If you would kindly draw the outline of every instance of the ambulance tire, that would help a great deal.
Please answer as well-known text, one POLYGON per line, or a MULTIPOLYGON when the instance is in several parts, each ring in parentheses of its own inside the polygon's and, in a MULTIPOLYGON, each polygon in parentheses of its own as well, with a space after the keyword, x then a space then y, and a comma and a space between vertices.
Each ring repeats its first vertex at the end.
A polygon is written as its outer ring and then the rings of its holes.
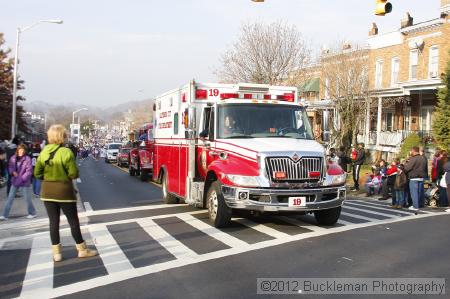
POLYGON ((339 205, 339 207, 323 210, 319 210, 314 212, 314 214, 315 218, 319 225, 323 225, 328 226, 334 225, 339 219, 341 211, 341 207, 339 205))
POLYGON ((218 228, 230 226, 232 214, 232 209, 226 205, 223 195, 221 191, 221 186, 220 182, 216 181, 211 184, 211 185, 208 191, 206 200, 207 202, 208 212, 210 220, 213 222, 214 226, 218 228))
POLYGON ((163 175, 162 184, 163 198, 165 203, 168 204, 177 204, 179 201, 177 197, 173 195, 168 192, 168 180, 167 175, 164 171, 163 175))

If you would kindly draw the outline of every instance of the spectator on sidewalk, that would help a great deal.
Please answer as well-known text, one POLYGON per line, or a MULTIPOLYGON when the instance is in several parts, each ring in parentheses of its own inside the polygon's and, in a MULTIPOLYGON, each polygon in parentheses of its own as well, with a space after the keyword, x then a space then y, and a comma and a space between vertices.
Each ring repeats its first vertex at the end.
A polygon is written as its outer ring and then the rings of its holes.
POLYGON ((380 172, 377 168, 374 173, 373 175, 368 176, 367 181, 365 184, 366 196, 368 197, 375 194, 379 194, 381 189, 382 181, 382 177, 380 172))
POLYGON ((62 210, 66 216, 71 229, 72 235, 76 243, 79 258, 83 258, 97 255, 97 251, 88 249, 81 233, 77 209, 77 200, 72 180, 78 178, 79 174, 74 155, 70 149, 63 146, 64 142, 67 137, 64 126, 60 125, 52 125, 47 132, 49 144, 45 146, 37 160, 34 172, 36 177, 43 180, 41 194, 41 199, 44 203, 49 218, 53 257, 54 261, 58 262, 62 260, 61 247, 59 229, 60 214, 62 210))
POLYGON ((397 175, 396 173, 394 185, 395 199, 393 196, 393 200, 392 207, 399 209, 400 209, 406 206, 405 198, 406 192, 406 187, 408 182, 407 177, 404 171, 404 165, 400 164, 398 168, 396 166, 397 175))
MULTIPOLYGON (((7 163, 16 152, 17 146, 20 142, 19 138, 16 135, 8 145, 6 148, 6 159, 7 163)), ((11 175, 8 170, 7 173, 7 185, 6 194, 8 197, 11 187, 11 175)))
MULTIPOLYGON (((40 155, 41 149, 40 144, 38 143, 36 143, 33 148, 31 154, 33 170, 34 172, 34 170, 38 156, 40 155)), ((32 183, 33 185, 33 192, 36 197, 39 197, 40 193, 41 185, 41 181, 33 175, 32 183)))
POLYGON ((364 144, 360 143, 358 146, 356 157, 353 163, 353 176, 354 186, 351 191, 357 191, 359 190, 359 186, 360 170, 365 160, 365 155, 364 144))
MULTIPOLYGON (((443 167, 445 172, 445 177, 446 189, 447 199, 449 203, 450 201, 450 160, 446 162, 443 167)), ((450 209, 445 210, 448 212, 450 212, 450 209)))
POLYGON ((413 147, 410 153, 410 157, 405 166, 405 172, 409 180, 409 188, 410 194, 412 201, 412 207, 409 209, 416 210, 423 206, 424 202, 424 180, 427 176, 427 162, 425 158, 419 154, 419 147, 413 147))
POLYGON ((387 168, 385 172, 385 175, 383 179, 382 190, 382 197, 379 198, 379 200, 387 200, 391 195, 392 197, 392 205, 394 205, 395 199, 394 185, 397 174, 397 169, 398 161, 396 158, 387 168))
POLYGON ((7 175, 7 166, 6 153, 4 149, 2 148, 0 148, 0 188, 6 185, 7 175))
POLYGON ((28 214, 27 218, 31 219, 36 217, 36 211, 32 201, 30 185, 31 185, 32 171, 32 165, 31 158, 27 154, 27 149, 25 145, 21 144, 22 145, 17 146, 16 152, 9 161, 8 166, 8 170, 11 177, 11 186, 2 216, 0 216, 0 220, 7 220, 14 200, 16 196, 16 192, 20 189, 22 190, 28 205, 28 214))
POLYGON ((336 152, 335 148, 330 148, 329 151, 328 157, 328 161, 330 161, 334 163, 338 163, 339 161, 339 159, 337 155, 336 156, 336 152))
POLYGON ((348 164, 352 162, 351 161, 349 157, 348 157, 344 146, 340 146, 339 149, 338 153, 337 151, 337 156, 339 160, 339 166, 345 171, 343 172, 348 172, 348 164))
POLYGON ((433 157, 432 163, 431 178, 432 182, 434 183, 438 182, 437 179, 437 173, 438 161, 440 160, 441 156, 441 151, 438 149, 437 149, 433 157))
POLYGON ((446 175, 446 171, 444 169, 444 165, 449 162, 448 155, 447 151, 442 151, 440 158, 437 164, 436 175, 437 173, 437 181, 439 189, 439 206, 442 207, 447 207, 449 204, 447 193, 448 187, 448 185, 446 189, 439 184, 443 176, 446 175))

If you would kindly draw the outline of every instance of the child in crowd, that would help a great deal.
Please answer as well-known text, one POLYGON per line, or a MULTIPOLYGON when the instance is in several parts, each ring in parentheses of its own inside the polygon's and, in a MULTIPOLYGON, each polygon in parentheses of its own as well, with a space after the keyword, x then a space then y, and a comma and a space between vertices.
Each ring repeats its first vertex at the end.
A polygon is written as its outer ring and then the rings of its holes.
POLYGON ((382 178, 379 170, 377 169, 376 168, 373 175, 368 176, 367 181, 365 185, 366 192, 366 196, 370 196, 375 194, 379 194, 381 189, 382 182, 382 178))
POLYGON ((395 201, 393 201, 393 203, 391 207, 398 209, 400 209, 406 206, 405 197, 407 181, 407 177, 405 173, 404 172, 404 166, 405 165, 401 164, 397 167, 397 175, 395 179, 394 187, 395 195, 395 201))

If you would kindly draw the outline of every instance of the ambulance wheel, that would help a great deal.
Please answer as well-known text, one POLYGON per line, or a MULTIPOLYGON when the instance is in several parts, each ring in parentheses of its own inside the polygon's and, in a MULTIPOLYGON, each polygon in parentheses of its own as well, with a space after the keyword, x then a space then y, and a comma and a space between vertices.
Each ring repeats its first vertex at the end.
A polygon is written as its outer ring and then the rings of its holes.
POLYGON ((228 226, 230 224, 231 220, 232 213, 232 209, 227 206, 224 199, 223 195, 221 191, 221 187, 220 182, 216 181, 211 184, 211 185, 208 191, 207 196, 207 204, 209 216, 210 220, 213 222, 214 226, 219 228, 228 226))
POLYGON ((165 203, 168 204, 174 204, 178 203, 178 198, 168 192, 168 178, 166 173, 163 173, 163 177, 162 182, 163 180, 162 186, 163 198, 165 203))
POLYGON ((340 216, 341 211, 341 207, 337 207, 335 208, 315 211, 314 214, 315 218, 319 225, 324 225, 328 226, 333 225, 337 222, 340 216))

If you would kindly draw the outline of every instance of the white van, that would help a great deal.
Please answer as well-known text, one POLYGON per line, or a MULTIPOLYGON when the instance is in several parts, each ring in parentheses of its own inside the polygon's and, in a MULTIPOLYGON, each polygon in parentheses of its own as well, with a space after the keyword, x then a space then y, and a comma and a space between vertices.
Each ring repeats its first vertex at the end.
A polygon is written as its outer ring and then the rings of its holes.
POLYGON ((117 156, 120 149, 122 145, 121 143, 110 143, 106 145, 106 147, 105 162, 108 163, 113 162, 117 162, 117 156))

